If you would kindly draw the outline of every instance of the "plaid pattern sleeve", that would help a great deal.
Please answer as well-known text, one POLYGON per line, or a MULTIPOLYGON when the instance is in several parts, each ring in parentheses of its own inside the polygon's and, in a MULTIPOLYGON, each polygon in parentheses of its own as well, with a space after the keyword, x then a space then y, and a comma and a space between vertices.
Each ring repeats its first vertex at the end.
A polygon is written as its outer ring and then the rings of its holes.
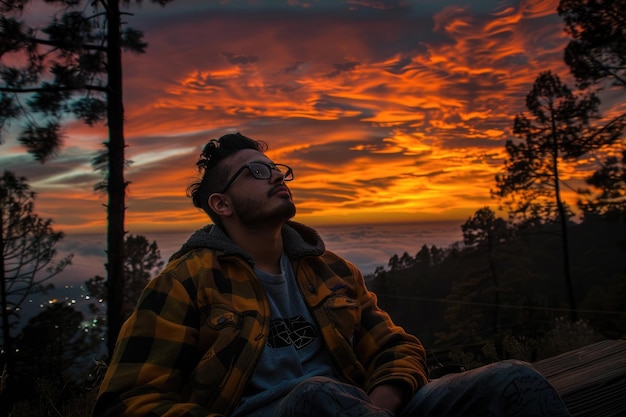
POLYGON ((420 341, 392 322, 389 315, 378 307, 376 296, 367 289, 362 275, 356 266, 329 251, 322 258, 326 266, 314 263, 310 264, 315 272, 309 275, 311 281, 318 279, 315 298, 324 301, 317 307, 313 307, 325 338, 326 343, 337 367, 353 383, 360 386, 367 392, 379 385, 389 383, 405 387, 407 399, 427 382, 427 370, 425 350, 420 341))
POLYGON ((220 415, 211 413, 206 402, 196 401, 190 393, 189 380, 202 356, 198 346, 201 324, 206 319, 199 304, 197 287, 199 280, 210 281, 214 275, 210 265, 202 270, 205 277, 200 277, 198 265, 208 260, 196 259, 201 255, 191 254, 185 259, 172 263, 157 277, 150 281, 143 293, 132 316, 128 319, 121 330, 115 350, 101 386, 93 412, 93 417, 132 416, 176 416, 203 417, 220 415))

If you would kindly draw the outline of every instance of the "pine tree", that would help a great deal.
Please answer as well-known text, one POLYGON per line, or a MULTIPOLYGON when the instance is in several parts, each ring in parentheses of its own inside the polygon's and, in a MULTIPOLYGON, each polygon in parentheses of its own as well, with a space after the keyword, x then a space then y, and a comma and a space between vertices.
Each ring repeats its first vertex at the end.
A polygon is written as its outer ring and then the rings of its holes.
MULTIPOLYGON (((125 153, 122 65, 122 50, 142 54, 148 45, 143 41, 141 32, 123 25, 121 5, 130 5, 130 0, 63 0, 47 1, 58 7, 58 12, 45 27, 40 28, 28 26, 22 16, 30 0, 3 0, 0 4, 0 56, 3 60, 0 69, 0 144, 3 137, 2 133, 11 121, 23 122, 18 139, 35 159, 43 163, 60 151, 62 145, 64 121, 70 114, 89 125, 107 123, 108 138, 103 156, 96 158, 96 164, 106 162, 104 186, 108 193, 107 216, 107 284, 109 288, 108 315, 109 328, 107 345, 111 355, 122 320, 121 313, 124 282, 123 253, 125 213, 125 192, 127 183, 124 177, 125 153)), ((151 0, 163 6, 171 0, 151 0)))
MULTIPOLYGON (((55 247, 64 236, 62 232, 55 232, 52 227, 52 220, 40 218, 34 211, 35 205, 35 193, 31 191, 26 179, 22 177, 16 177, 14 173, 6 171, 0 179, 0 305, 2 311, 2 364, 10 378, 14 367, 14 338, 11 331, 19 322, 21 308, 31 295, 54 288, 49 281, 71 263, 72 254, 56 261, 57 253, 55 247)), ((8 388, 12 387, 9 379, 8 388)))
POLYGON ((509 158, 505 161, 504 174, 496 175, 496 196, 500 198, 517 197, 521 199, 517 209, 525 209, 543 203, 544 207, 555 206, 555 218, 561 225, 563 256, 563 269, 572 321, 577 319, 576 303, 570 270, 567 223, 570 217, 567 206, 562 197, 562 175, 565 165, 575 168, 574 164, 584 156, 602 146, 615 142, 619 137, 619 132, 605 130, 603 126, 597 127, 594 123, 598 119, 600 101, 596 95, 592 93, 577 98, 568 87, 562 83, 557 75, 547 70, 539 75, 526 99, 527 112, 517 115, 514 122, 514 133, 521 141, 508 140, 505 147, 509 158))
MULTIPOLYGON (((564 18, 566 31, 571 37, 564 54, 564 59, 580 88, 596 88, 602 93, 611 92, 619 100, 626 90, 626 0, 561 0, 558 7, 558 14, 564 18)), ((585 195, 579 204, 584 211, 614 217, 623 217, 626 212, 626 152, 624 148, 624 136, 621 139, 598 155, 600 166, 598 170, 588 178, 587 182, 596 192, 584 189, 580 192, 585 195)), ((626 120, 626 114, 607 114, 608 120, 605 124, 605 130, 623 131, 626 120)))

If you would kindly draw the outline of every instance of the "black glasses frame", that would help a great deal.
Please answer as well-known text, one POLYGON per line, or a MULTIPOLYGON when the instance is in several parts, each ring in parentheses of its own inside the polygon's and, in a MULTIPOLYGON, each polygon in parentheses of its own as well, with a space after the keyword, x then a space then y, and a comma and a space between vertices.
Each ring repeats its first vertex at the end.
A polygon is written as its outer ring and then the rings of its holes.
POLYGON ((272 177, 272 170, 277 171, 283 175, 283 181, 292 181, 294 178, 293 170, 289 166, 282 164, 278 164, 262 162, 252 162, 244 165, 235 172, 227 182, 226 184, 219 193, 223 194, 245 169, 248 169, 253 178, 258 179, 268 179, 272 177), (253 165, 259 165, 259 164, 264 166, 268 168, 268 175, 253 169, 253 165), (284 167, 285 169, 284 173, 277 167, 284 167))

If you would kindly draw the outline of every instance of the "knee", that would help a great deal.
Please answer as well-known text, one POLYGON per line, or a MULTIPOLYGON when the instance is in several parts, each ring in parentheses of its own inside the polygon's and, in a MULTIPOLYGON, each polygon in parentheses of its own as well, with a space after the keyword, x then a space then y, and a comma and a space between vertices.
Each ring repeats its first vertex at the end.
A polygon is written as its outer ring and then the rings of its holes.
POLYGON ((508 360, 503 360, 486 366, 492 368, 492 372, 501 373, 507 373, 519 375, 533 375, 538 373, 535 369, 530 363, 524 361, 513 359, 508 360))
POLYGON ((496 369, 505 370, 523 370, 521 371, 529 370, 534 371, 534 369, 530 363, 523 361, 515 359, 509 359, 507 360, 503 360, 493 363, 487 366, 492 366, 496 369))
POLYGON ((485 366, 482 373, 485 381, 490 381, 491 384, 504 385, 515 380, 516 384, 525 383, 538 383, 545 379, 530 363, 518 360, 503 360, 498 362, 485 366))

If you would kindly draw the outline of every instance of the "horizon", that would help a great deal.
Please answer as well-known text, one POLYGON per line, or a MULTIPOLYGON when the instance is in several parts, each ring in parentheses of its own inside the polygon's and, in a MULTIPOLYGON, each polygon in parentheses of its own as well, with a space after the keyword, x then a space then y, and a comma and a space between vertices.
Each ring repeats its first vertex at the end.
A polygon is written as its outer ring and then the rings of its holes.
MULTIPOLYGON (((461 227, 454 222, 432 222, 427 225, 420 223, 396 224, 389 230, 390 224, 377 225, 369 224, 357 226, 342 226, 314 227, 324 240, 327 249, 340 255, 357 266, 365 277, 371 276, 377 266, 388 267, 388 261, 394 255, 402 256, 405 251, 414 257, 423 245, 445 248, 454 243, 456 237, 461 238, 461 227)), ((73 262, 61 273, 49 280, 55 287, 44 294, 40 293, 32 294, 23 306, 22 325, 48 305, 61 302, 71 305, 83 312, 87 318, 91 317, 86 305, 98 301, 88 299, 85 283, 96 275, 106 276, 104 265, 106 261, 105 253, 106 235, 102 233, 82 233, 64 237, 57 246, 57 260, 74 252, 73 262)), ((165 267, 169 256, 183 244, 191 232, 169 232, 143 234, 150 242, 156 241, 165 267)))
MULTIPOLYGON (((376 224, 312 226, 320 235, 328 250, 338 253, 359 267, 364 275, 372 274, 377 266, 387 266, 388 260, 395 254, 400 256, 406 251, 415 255, 424 244, 430 246, 434 245, 443 248, 462 240, 461 225, 454 221, 434 222, 386 223, 376 224)), ((60 284, 73 283, 83 283, 95 275, 105 275, 106 233, 67 233, 57 246, 59 259, 73 252, 74 256, 72 264, 56 278, 60 284)), ((160 252, 162 261, 167 262, 168 259, 200 225, 194 230, 169 231, 140 233, 130 232, 126 235, 143 235, 149 242, 156 241, 160 252)))

